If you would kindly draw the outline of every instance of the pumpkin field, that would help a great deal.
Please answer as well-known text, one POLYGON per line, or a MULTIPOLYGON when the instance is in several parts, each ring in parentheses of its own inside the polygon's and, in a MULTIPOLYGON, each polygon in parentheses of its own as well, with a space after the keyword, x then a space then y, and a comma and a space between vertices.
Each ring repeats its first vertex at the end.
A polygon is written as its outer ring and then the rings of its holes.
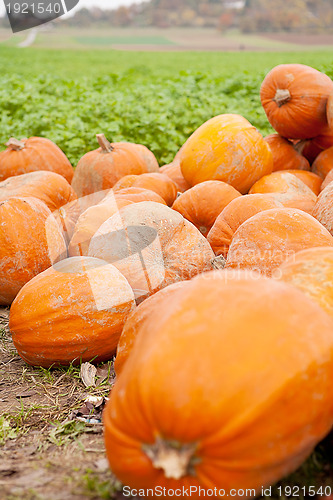
MULTIPOLYGON (((77 50, 23 49, 0 47, 0 408, 0 500, 67 500, 139 498, 156 487, 165 487, 164 498, 189 495, 173 493, 179 488, 201 488, 213 498, 333 498, 333 55, 332 51, 255 53, 185 52, 168 53, 77 50)), ((205 497, 196 491, 191 498, 205 497)))

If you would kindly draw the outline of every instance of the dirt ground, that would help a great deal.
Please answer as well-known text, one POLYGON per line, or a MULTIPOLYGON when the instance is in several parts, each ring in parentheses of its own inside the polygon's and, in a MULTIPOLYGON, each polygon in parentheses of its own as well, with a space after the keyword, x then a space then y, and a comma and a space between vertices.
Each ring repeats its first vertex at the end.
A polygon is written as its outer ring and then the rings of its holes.
MULTIPOLYGON (((8 329, 8 309, 0 309, 0 500, 71 500, 124 498, 121 492, 121 486, 111 474, 105 456, 102 423, 88 424, 76 419, 74 415, 81 415, 82 406, 87 411, 84 401, 90 395, 107 398, 114 381, 114 375, 111 364, 100 368, 101 377, 97 381, 97 387, 88 390, 82 382, 79 369, 71 367, 67 370, 47 370, 32 368, 25 364, 18 355, 12 343, 8 329)), ((99 408, 91 410, 97 417, 101 417, 99 408)))
MULTIPOLYGON (((101 410, 114 382, 114 373, 112 363, 102 365, 97 370, 96 387, 85 387, 79 368, 48 370, 29 367, 19 357, 12 342, 8 327, 9 310, 0 308, 0 500, 83 500, 124 499, 121 485, 111 473, 105 455, 102 424, 98 422, 101 417, 101 410), (100 406, 95 406, 84 401, 92 395, 104 403, 100 406), (80 421, 88 416, 98 423, 87 423, 80 421)), ((325 487, 330 487, 333 494, 333 433, 318 446, 311 456, 300 469, 273 488, 271 498, 276 500, 281 497, 276 487, 315 487, 317 492, 316 499, 323 498, 325 487)), ((296 494, 299 499, 314 499, 313 495, 296 494)))

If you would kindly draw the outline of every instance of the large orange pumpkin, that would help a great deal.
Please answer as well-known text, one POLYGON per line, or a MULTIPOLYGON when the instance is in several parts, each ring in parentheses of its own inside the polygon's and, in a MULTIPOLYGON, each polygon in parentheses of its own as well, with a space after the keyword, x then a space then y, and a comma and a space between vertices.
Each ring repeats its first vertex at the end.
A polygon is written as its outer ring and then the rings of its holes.
POLYGON ((207 235, 207 239, 216 255, 222 255, 226 257, 234 234, 241 224, 254 215, 262 211, 277 208, 283 208, 282 203, 276 199, 276 197, 269 194, 252 194, 236 198, 228 204, 217 218, 213 226, 207 235))
POLYGON ((91 240, 88 252, 90 256, 100 258, 115 265, 127 279, 134 290, 136 296, 139 301, 174 282, 190 279, 195 275, 213 268, 212 262, 214 254, 207 241, 197 228, 185 219, 177 212, 162 204, 153 202, 140 202, 125 207, 106 221, 98 230, 91 240))
POLYGON ((91 239, 102 224, 113 215, 119 212, 120 209, 130 204, 145 201, 152 201, 166 205, 164 199, 154 192, 146 189, 138 188, 128 188, 115 192, 111 191, 100 203, 89 208, 81 214, 76 223, 74 232, 69 244, 68 250, 69 256, 82 255, 88 255, 89 246, 91 239))
POLYGON ((181 288, 168 295, 158 307, 152 307, 148 318, 137 326, 137 337, 130 355, 112 391, 104 413, 105 443, 110 466, 115 475, 127 486, 138 490, 159 487, 155 496, 166 487, 164 497, 169 498, 168 489, 191 492, 195 500, 203 496, 223 497, 229 491, 253 489, 250 496, 260 495, 262 486, 271 485, 298 467, 312 451, 314 447, 332 428, 333 418, 332 382, 333 376, 333 320, 312 300, 295 288, 285 283, 260 277, 255 280, 228 278, 228 273, 219 271, 197 277, 181 288))
POLYGON ((333 236, 333 183, 329 183, 321 193, 318 198, 315 206, 313 211, 313 215, 333 236))
POLYGON ((112 144, 107 140, 103 134, 98 134, 97 139, 100 145, 99 149, 89 152, 82 157, 77 165, 72 183, 73 188, 79 197, 85 196, 95 192, 111 188, 115 185, 117 181, 126 175, 133 174, 140 174, 150 172, 157 172, 159 167, 156 159, 153 154, 144 146, 131 143, 121 142, 112 144))
POLYGON ((256 128, 249 123, 244 117, 234 114, 223 114, 210 119, 194 132, 179 151, 179 159, 182 173, 186 181, 192 186, 207 180, 219 180, 230 184, 241 193, 246 193, 256 181, 263 176, 272 172, 273 166, 273 158, 270 148, 256 128))
POLYGON ((276 269, 272 276, 275 278, 291 284, 303 291, 307 295, 312 298, 328 313, 333 317, 333 247, 315 247, 298 252, 276 269))
POLYGON ((301 180, 293 174, 282 171, 278 171, 263 177, 253 185, 249 192, 250 194, 267 193, 273 194, 276 198, 279 201, 286 207, 298 208, 299 209, 312 214, 317 198, 313 191, 301 180))
POLYGON ((0 183, 0 201, 14 197, 34 197, 39 199, 44 202, 52 212, 67 204, 77 199, 76 194, 68 182, 61 176, 53 172, 45 171, 37 171, 11 177, 0 183))
POLYGON ((39 170, 45 170, 53 172, 63 176, 70 184, 74 174, 74 170, 66 156, 57 145, 48 139, 39 137, 33 137, 19 140, 12 138, 6 143, 7 149, 0 153, 0 181, 6 180, 6 178, 39 170))
POLYGON ((179 159, 175 159, 172 163, 162 166, 159 171, 164 174, 166 175, 176 184, 178 192, 184 192, 191 187, 190 185, 185 179, 181 171, 179 159))
MULTIPOLYGON (((23 286, 35 276, 45 270, 53 263, 66 256, 66 246, 62 233, 47 206, 41 201, 35 198, 11 198, 0 202, 0 305, 9 305, 23 286)), ((35 303, 40 299, 35 295, 35 303)))
POLYGON ((272 134, 264 138, 269 145, 273 155, 273 171, 287 170, 294 169, 306 170, 310 170, 310 165, 307 159, 295 149, 293 143, 278 134, 272 134))
POLYGON ((134 310, 127 319, 118 342, 116 358, 114 364, 115 372, 118 377, 132 350, 138 331, 141 327, 143 322, 148 321, 152 311, 163 306, 164 299, 177 290, 181 288, 182 290, 190 281, 182 281, 168 286, 154 294, 153 296, 149 297, 136 308, 134 310))
POLYGON ((318 155, 313 164, 312 167, 313 172, 320 176, 323 180, 333 168, 333 147, 331 147, 323 151, 318 155))
POLYGON ((226 206, 234 199, 242 195, 237 190, 228 184, 220 181, 205 181, 191 188, 177 198, 172 207, 175 210, 181 214, 186 219, 193 223, 200 231, 205 237, 213 225, 217 217, 226 206))
POLYGON ((128 315, 135 306, 133 293, 127 281, 115 267, 98 259, 74 257, 62 261, 35 277, 19 293, 11 307, 9 325, 15 347, 22 358, 29 364, 48 368, 53 365, 61 365, 78 364, 82 361, 102 362, 112 358, 123 326, 128 315))
POLYGON ((177 187, 173 181, 167 176, 161 173, 152 172, 154 173, 150 173, 138 175, 127 175, 122 178, 114 185, 113 190, 115 193, 125 188, 136 187, 145 189, 150 190, 155 192, 164 199, 167 205, 171 206, 175 200, 177 196, 177 187))
POLYGON ((266 76, 262 83, 260 91, 261 102, 271 125, 282 136, 291 139, 306 139, 317 136, 327 128, 326 108, 328 96, 333 92, 333 82, 328 76, 308 66, 300 64, 282 64, 273 68, 266 76))
POLYGON ((300 210, 289 208, 280 208, 263 211, 253 216, 242 224, 235 233, 230 246, 226 264, 226 268, 253 270, 258 271, 268 276, 290 256, 303 249, 320 246, 333 246, 333 238, 323 225, 310 215, 300 210))

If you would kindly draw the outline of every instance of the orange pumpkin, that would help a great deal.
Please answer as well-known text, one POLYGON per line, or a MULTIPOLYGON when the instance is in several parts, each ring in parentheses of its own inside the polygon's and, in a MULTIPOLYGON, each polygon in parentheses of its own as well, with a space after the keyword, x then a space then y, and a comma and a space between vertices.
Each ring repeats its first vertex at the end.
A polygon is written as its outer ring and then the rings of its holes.
POLYGON ((12 138, 6 143, 7 149, 0 153, 0 182, 10 177, 35 171, 44 170, 51 171, 63 176, 70 184, 74 174, 73 167, 61 149, 54 143, 48 139, 39 137, 33 137, 19 140, 12 138))
POLYGON ((224 270, 199 276, 166 297, 162 303, 150 308, 150 317, 137 326, 137 337, 130 355, 113 388, 104 413, 104 432, 107 455, 111 469, 121 482, 136 490, 156 487, 190 492, 195 499, 214 495, 214 487, 223 497, 227 491, 254 489, 259 496, 262 487, 271 485, 298 467, 312 451, 314 447, 331 429, 333 422, 332 380, 333 376, 333 320, 312 300, 295 288, 285 283, 265 278, 250 280, 243 277, 229 279, 224 270))
POLYGON ((327 113, 327 118, 329 126, 333 131, 333 94, 332 92, 328 98, 326 111, 327 113))
POLYGON ((333 247, 315 247, 298 252, 289 259, 284 262, 280 267, 275 270, 273 277, 293 285, 298 288, 311 298, 315 300, 323 309, 333 317, 333 247))
POLYGON ((150 190, 155 192, 164 199, 167 205, 171 206, 175 200, 177 196, 177 187, 173 181, 167 176, 161 173, 146 173, 148 174, 134 175, 129 175, 125 176, 121 179, 114 185, 113 190, 115 193, 125 188, 136 187, 145 189, 150 190))
POLYGON ((180 195, 174 203, 172 208, 181 214, 186 219, 193 223, 200 231, 205 237, 213 225, 217 217, 226 206, 234 199, 241 196, 239 192, 231 186, 221 181, 205 181, 191 188, 184 193, 180 195))
POLYGON ((262 211, 277 208, 283 208, 283 204, 274 197, 269 194, 252 194, 236 198, 228 204, 217 218, 213 226, 207 235, 207 239, 216 255, 222 255, 226 257, 234 234, 240 225, 254 215, 262 211))
POLYGON ((0 201, 14 197, 34 197, 39 199, 44 202, 52 212, 67 204, 77 199, 76 194, 67 181, 61 176, 53 172, 43 171, 37 171, 8 178, 4 181, 0 183, 0 201))
POLYGON ((168 286, 154 294, 153 296, 149 297, 143 302, 131 313, 126 321, 117 346, 117 352, 114 364, 115 372, 118 377, 132 350, 137 334, 139 328, 141 328, 143 322, 148 321, 152 311, 157 308, 163 307, 164 299, 179 289, 184 289, 189 282, 190 281, 182 281, 168 286))
POLYGON ((32 198, 11 198, 0 202, 0 305, 9 305, 23 286, 35 276, 45 270, 53 263, 66 256, 66 245, 62 234, 50 211, 42 201, 32 198))
POLYGON ((102 362, 111 359, 115 351, 120 334, 127 317, 135 306, 133 293, 127 281, 115 267, 97 259, 76 257, 66 259, 43 272, 30 281, 19 293, 12 305, 9 325, 15 347, 22 358, 29 364, 47 368, 53 365, 61 365, 78 364, 82 361, 102 362))
POLYGON ((73 188, 79 197, 85 196, 92 193, 112 188, 116 183, 120 179, 126 175, 133 174, 139 174, 158 171, 158 163, 152 152, 151 152, 144 146, 131 143, 121 142, 112 144, 107 140, 103 134, 98 134, 97 139, 100 145, 99 149, 89 152, 82 157, 77 165, 72 183, 73 188))
POLYGON ((329 183, 321 193, 318 198, 315 206, 313 211, 313 215, 333 236, 333 183, 329 183))
POLYGON ((272 134, 264 138, 268 144, 272 152, 274 165, 273 166, 273 171, 288 170, 292 169, 293 170, 299 169, 302 170, 310 170, 310 165, 307 159, 295 149, 293 144, 289 141, 283 137, 278 134, 272 134))
POLYGON ((184 192, 191 187, 190 185, 185 179, 181 171, 179 159, 175 159, 172 163, 162 166, 159 171, 165 175, 167 175, 176 185, 178 192, 184 193, 182 192, 184 192))
POLYGON ((333 92, 333 82, 328 76, 308 66, 300 64, 282 64, 273 68, 266 76, 262 83, 260 91, 261 102, 269 121, 275 130, 282 136, 291 139, 306 139, 317 136, 327 128, 326 108, 328 96, 333 92))
POLYGON ((277 200, 281 202, 286 207, 297 208, 311 214, 316 203, 317 197, 311 189, 301 180, 293 174, 282 171, 277 171, 262 178, 253 185, 249 192, 250 194, 267 193, 274 194, 277 200))
POLYGON ((189 222, 178 213, 170 208, 159 203, 151 202, 142 202, 126 206, 108 220, 100 227, 91 240, 88 252, 90 256, 100 258, 115 265, 127 279, 134 290, 137 299, 140 300, 175 282, 189 279, 197 274, 213 269, 212 261, 214 254, 204 236, 189 222))
POLYGON ((233 114, 223 114, 210 119, 195 131, 182 147, 179 153, 179 159, 182 173, 186 181, 192 186, 208 180, 218 180, 230 184, 241 193, 246 193, 256 181, 263 176, 272 172, 273 166, 273 158, 269 147, 255 127, 250 124, 246 119, 239 115, 233 114))
POLYGON ((311 189, 316 196, 318 196, 321 190, 322 182, 322 178, 316 174, 312 172, 301 170, 285 170, 284 173, 288 173, 292 174, 300 180, 311 189))
POLYGON ((225 268, 253 270, 269 276, 278 267, 290 256, 299 251, 308 248, 320 246, 333 246, 333 238, 327 230, 312 216, 300 210, 289 208, 281 208, 263 211, 253 216, 242 224, 234 234, 229 250, 225 268))
POLYGON ((320 176, 322 179, 326 179, 325 178, 332 169, 333 167, 333 147, 331 147, 323 151, 318 155, 313 164, 312 167, 313 172, 320 176))

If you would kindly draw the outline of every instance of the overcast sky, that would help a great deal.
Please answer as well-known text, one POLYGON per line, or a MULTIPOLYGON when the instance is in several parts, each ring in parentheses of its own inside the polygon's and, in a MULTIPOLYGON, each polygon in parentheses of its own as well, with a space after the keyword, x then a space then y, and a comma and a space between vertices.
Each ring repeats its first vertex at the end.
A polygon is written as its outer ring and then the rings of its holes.
MULTIPOLYGON (((144 0, 80 0, 78 5, 70 12, 74 12, 79 9, 85 7, 90 8, 96 6, 105 9, 112 9, 119 6, 124 5, 130 5, 134 3, 140 3, 144 0)), ((3 15, 5 13, 4 2, 0 0, 0 15, 3 15)))

